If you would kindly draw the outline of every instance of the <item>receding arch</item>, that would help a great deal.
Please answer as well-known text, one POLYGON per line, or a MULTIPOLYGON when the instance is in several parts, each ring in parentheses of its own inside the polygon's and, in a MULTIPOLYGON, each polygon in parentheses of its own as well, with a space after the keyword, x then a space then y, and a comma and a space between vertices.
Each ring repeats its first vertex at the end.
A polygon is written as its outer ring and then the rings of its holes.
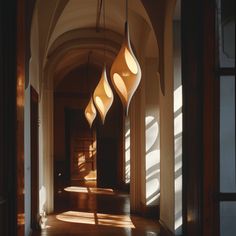
MULTIPOLYGON (((31 51, 36 50, 36 53, 32 53, 31 62, 31 83, 34 79, 38 88, 40 103, 40 142, 42 165, 47 165, 45 178, 48 182, 44 190, 46 192, 47 203, 43 208, 48 212, 53 212, 53 192, 49 189, 53 189, 53 174, 52 176, 53 166, 52 162, 53 154, 53 91, 55 79, 58 75, 58 81, 70 71, 85 63, 86 58, 86 54, 91 48, 94 52, 94 60, 93 64, 97 67, 102 67, 103 63, 101 59, 103 57, 104 43, 106 46, 106 62, 109 67, 120 47, 123 36, 123 12, 116 11, 119 17, 115 20, 116 15, 109 15, 110 19, 114 22, 118 22, 118 25, 114 24, 115 27, 106 29, 106 38, 104 41, 104 35, 96 32, 94 28, 90 28, 86 25, 79 29, 67 28, 55 37, 55 29, 60 25, 58 23, 65 12, 65 8, 70 1, 62 0, 57 3, 53 10, 53 4, 55 1, 50 2, 46 1, 37 2, 34 14, 33 22, 33 27, 31 31, 31 51), (49 8, 44 13, 45 17, 43 21, 40 21, 40 17, 46 5, 49 8), (68 67, 63 73, 61 73, 65 68, 62 63, 65 62, 68 67), (46 24, 46 28, 42 26, 46 24)), ((154 76, 151 78, 158 81, 157 73, 162 77, 159 65, 160 59, 158 41, 153 29, 153 25, 150 20, 148 15, 143 6, 144 4, 138 0, 134 0, 130 2, 130 14, 129 18, 131 27, 130 32, 132 44, 139 60, 141 61, 141 66, 145 70, 146 62, 146 58, 152 58, 154 65, 154 76), (143 42, 147 42, 145 46, 143 42)), ((122 9, 120 1, 114 1, 114 4, 118 4, 122 9)))

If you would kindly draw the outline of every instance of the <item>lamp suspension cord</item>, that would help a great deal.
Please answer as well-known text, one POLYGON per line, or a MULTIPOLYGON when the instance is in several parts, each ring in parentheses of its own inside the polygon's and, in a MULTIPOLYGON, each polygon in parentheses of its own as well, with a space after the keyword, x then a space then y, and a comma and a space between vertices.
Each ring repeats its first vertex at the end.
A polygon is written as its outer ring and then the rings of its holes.
POLYGON ((125 37, 129 38, 128 33, 128 0, 126 0, 126 13, 125 26, 125 37))
POLYGON ((105 65, 106 55, 106 35, 105 20, 105 0, 103 0, 103 26, 104 30, 103 28, 104 32, 104 63, 105 65))
POLYGON ((86 76, 87 85, 89 89, 88 90, 89 94, 91 95, 92 94, 92 90, 90 86, 89 85, 89 81, 88 83, 89 79, 89 71, 90 57, 92 52, 90 50, 88 53, 87 61, 86 76))
POLYGON ((126 0, 126 22, 128 25, 128 0, 126 0))

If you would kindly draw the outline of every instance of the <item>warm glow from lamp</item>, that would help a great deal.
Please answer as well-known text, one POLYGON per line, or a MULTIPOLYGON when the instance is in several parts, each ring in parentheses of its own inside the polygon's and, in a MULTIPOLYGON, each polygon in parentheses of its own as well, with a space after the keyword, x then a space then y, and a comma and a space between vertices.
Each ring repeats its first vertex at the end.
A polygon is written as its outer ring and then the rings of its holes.
POLYGON ((99 108, 102 114, 106 113, 105 112, 105 109, 102 99, 98 96, 95 97, 95 102, 99 108))
POLYGON ((104 83, 104 89, 107 96, 107 97, 112 98, 113 94, 111 89, 108 83, 104 83))
POLYGON ((85 110, 85 116, 90 126, 91 127, 94 120, 96 116, 96 110, 94 105, 93 102, 92 98, 91 98, 85 110))
POLYGON ((120 90, 121 94, 127 103, 127 92, 125 84, 122 78, 118 73, 114 73, 113 77, 113 81, 115 84, 120 90))
POLYGON ((101 78, 94 92, 93 96, 95 104, 100 114, 103 124, 104 124, 105 119, 106 115, 112 104, 113 100, 113 93, 108 82, 107 77, 106 71, 106 67, 104 65, 104 67, 101 78))
POLYGON ((128 67, 133 74, 137 74, 138 70, 138 68, 136 62, 131 54, 127 48, 125 48, 125 60, 128 67))
POLYGON ((115 59, 111 68, 111 79, 116 91, 118 94, 126 111, 126 115, 128 112, 128 110, 130 102, 141 80, 141 69, 137 60, 133 52, 130 44, 128 26, 127 22, 126 21, 125 28, 125 39, 117 56, 115 59))

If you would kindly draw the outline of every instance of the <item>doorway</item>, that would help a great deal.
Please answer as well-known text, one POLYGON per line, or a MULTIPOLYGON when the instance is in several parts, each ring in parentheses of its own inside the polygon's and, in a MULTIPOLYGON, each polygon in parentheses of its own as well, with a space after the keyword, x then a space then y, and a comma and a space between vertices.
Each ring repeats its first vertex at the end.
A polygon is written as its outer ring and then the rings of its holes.
POLYGON ((69 174, 68 173, 70 184, 83 185, 91 183, 92 185, 96 186, 97 175, 96 158, 96 129, 92 127, 90 130, 88 123, 85 118, 83 110, 77 109, 65 109, 65 130, 66 152, 66 160, 68 168, 69 174))

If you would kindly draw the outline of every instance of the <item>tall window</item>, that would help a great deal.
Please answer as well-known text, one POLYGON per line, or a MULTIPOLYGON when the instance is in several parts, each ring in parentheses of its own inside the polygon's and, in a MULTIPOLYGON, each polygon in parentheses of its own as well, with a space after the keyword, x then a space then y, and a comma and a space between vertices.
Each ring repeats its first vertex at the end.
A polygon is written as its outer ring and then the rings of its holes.
POLYGON ((235 0, 217 0, 217 17, 219 62, 218 75, 220 82, 220 105, 219 114, 220 122, 219 139, 220 143, 219 164, 219 189, 220 229, 220 236, 228 236, 235 235, 236 229, 236 164, 235 141, 236 143, 235 134, 235 60, 235 0))

